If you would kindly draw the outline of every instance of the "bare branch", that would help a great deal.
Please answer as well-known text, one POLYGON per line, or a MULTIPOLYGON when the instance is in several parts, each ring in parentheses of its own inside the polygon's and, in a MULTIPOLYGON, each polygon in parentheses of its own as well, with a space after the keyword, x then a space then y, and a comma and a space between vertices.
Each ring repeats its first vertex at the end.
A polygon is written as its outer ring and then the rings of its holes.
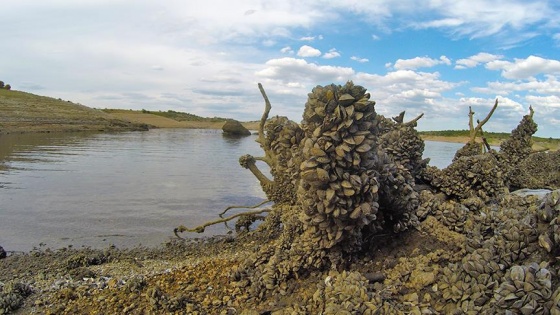
POLYGON ((264 126, 268 117, 269 113, 271 109, 271 104, 261 83, 258 83, 258 86, 261 93, 265 101, 265 109, 261 118, 261 120, 259 126, 259 134, 257 142, 259 142, 263 147, 265 143, 264 129, 264 126))
POLYGON ((477 134, 481 129, 483 125, 487 122, 493 114, 496 109, 498 105, 498 99, 496 99, 493 107, 486 117, 481 121, 477 120, 477 125, 475 128, 473 125, 473 118, 474 112, 473 112, 471 107, 469 105, 469 119, 470 143, 474 143, 477 134))
POLYGON ((398 124, 399 124, 403 123, 404 119, 405 111, 402 111, 398 116, 392 117, 393 120, 398 124))
POLYGON ((270 158, 266 157, 255 157, 253 158, 257 161, 261 161, 264 162, 271 167, 273 166, 273 164, 270 158))
POLYGON ((498 105, 498 100, 497 98, 493 107, 487 116, 480 122, 479 121, 477 125, 475 128, 475 133, 482 128, 482 127, 490 118, 492 116, 498 105))
POLYGON ((188 228, 182 225, 174 229, 174 234, 179 238, 184 239, 178 235, 178 233, 189 232, 203 233, 206 227, 217 224, 227 222, 238 217, 246 215, 253 215, 265 213, 273 211, 270 209, 262 209, 264 210, 259 210, 240 213, 229 217, 220 219, 213 221, 208 222, 194 228, 188 228))
POLYGON ((250 206, 228 206, 225 210, 218 215, 222 218, 223 218, 223 216, 228 210, 233 209, 237 209, 241 208, 248 209, 254 209, 259 207, 262 206, 262 205, 270 202, 270 200, 266 200, 256 205, 250 206))
POLYGON ((239 160, 240 165, 244 168, 249 169, 262 185, 272 185, 275 183, 274 182, 264 175, 258 168, 255 163, 255 159, 252 155, 247 154, 240 157, 239 160))
POLYGON ((469 119, 469 123, 470 141, 468 142, 472 143, 475 141, 476 135, 475 130, 473 124, 473 119, 474 113, 471 106, 469 106, 469 115, 468 113, 469 119))
POLYGON ((421 114, 412 120, 404 124, 407 125, 412 125, 416 123, 417 121, 423 117, 424 113, 421 113, 421 114))
MULTIPOLYGON (((484 137, 484 133, 482 129, 483 128, 480 128, 480 132, 483 143, 486 148, 486 152, 491 150, 491 148, 485 136, 484 137)), ((481 123, 479 122, 481 121, 477 120, 477 124, 481 123)))

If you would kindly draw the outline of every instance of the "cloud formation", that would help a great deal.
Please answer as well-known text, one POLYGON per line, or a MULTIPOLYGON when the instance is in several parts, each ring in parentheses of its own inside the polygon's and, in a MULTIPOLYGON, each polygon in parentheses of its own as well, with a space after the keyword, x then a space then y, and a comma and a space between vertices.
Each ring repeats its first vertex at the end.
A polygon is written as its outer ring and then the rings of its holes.
POLYGON ((301 57, 317 57, 321 55, 321 51, 317 49, 307 45, 304 45, 299 48, 297 55, 301 57))
POLYGON ((417 57, 410 59, 398 59, 393 66, 395 69, 400 70, 410 69, 413 70, 420 68, 427 68, 435 66, 441 64, 450 65, 451 61, 446 56, 442 56, 438 59, 434 59, 427 57, 417 57))
POLYGON ((0 79, 11 84, 13 88, 71 100, 93 107, 126 108, 156 110, 178 110, 206 116, 222 115, 244 120, 259 119, 263 101, 256 87, 257 82, 263 83, 273 103, 275 114, 286 115, 297 121, 301 116, 307 93, 317 84, 344 84, 348 79, 369 89, 380 113, 393 115, 405 109, 409 115, 426 113, 419 125, 421 129, 455 129, 463 124, 470 105, 482 113, 498 97, 508 113, 495 113, 502 132, 511 130, 532 104, 540 121, 539 133, 560 137, 560 132, 553 122, 560 120, 560 24, 556 20, 560 7, 552 1, 499 0, 490 2, 479 0, 431 1, 418 5, 417 0, 351 0, 339 2, 309 1, 241 1, 212 0, 201 2, 164 2, 121 0, 48 1, 20 0, 3 3, 0 13, 0 29, 6 30, 0 43, 0 79))

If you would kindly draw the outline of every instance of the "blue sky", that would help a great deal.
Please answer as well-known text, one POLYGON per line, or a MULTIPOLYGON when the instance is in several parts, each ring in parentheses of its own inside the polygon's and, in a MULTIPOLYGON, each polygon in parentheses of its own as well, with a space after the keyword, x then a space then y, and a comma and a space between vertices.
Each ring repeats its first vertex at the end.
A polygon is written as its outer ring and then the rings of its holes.
POLYGON ((315 85, 342 84, 350 80, 369 89, 379 114, 393 116, 406 109, 409 120, 423 112, 418 130, 467 129, 468 107, 472 106, 477 118, 484 118, 497 97, 500 105, 485 129, 489 131, 510 132, 533 105, 539 129, 537 136, 560 138, 560 33, 560 4, 556 1, 482 1, 478 0, 428 1, 391 0, 375 1, 267 1, 245 0, 236 1, 58 0, 19 0, 3 3, 0 12, 1 41, 0 78, 15 89, 77 102, 92 107, 182 111, 204 116, 230 117, 242 120, 258 120, 262 112, 263 102, 257 87, 258 81, 263 84, 273 105, 271 114, 286 116, 300 123, 307 94, 315 85))

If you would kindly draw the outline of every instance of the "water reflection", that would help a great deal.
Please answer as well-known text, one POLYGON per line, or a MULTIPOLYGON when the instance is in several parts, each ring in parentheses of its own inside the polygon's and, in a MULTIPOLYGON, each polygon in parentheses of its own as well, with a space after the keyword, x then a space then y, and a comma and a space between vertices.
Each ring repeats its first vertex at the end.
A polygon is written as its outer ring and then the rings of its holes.
MULTIPOLYGON (((159 129, 146 132, 106 133, 32 134, 0 136, 0 157, 0 244, 7 250, 28 250, 42 242, 53 248, 69 245, 102 247, 111 244, 119 246, 157 245, 171 237, 173 228, 181 224, 195 226, 216 218, 223 209, 231 205, 253 205, 263 201, 265 197, 258 182, 249 171, 239 166, 238 160, 241 155, 263 156, 255 135, 241 138, 223 137, 220 130, 159 129)), ((432 159, 430 164, 443 168, 450 163, 454 153, 463 144, 427 142, 424 156, 432 159)), ((208 227, 204 235, 228 232, 222 226, 208 227)), ((270 175, 268 165, 259 162, 258 166, 265 174, 270 175)))
MULTIPOLYGON (((9 250, 27 250, 41 242, 53 247, 64 246, 68 244, 98 246, 114 243, 118 246, 129 246, 139 244, 158 245, 172 235, 173 228, 180 224, 196 225, 212 219, 227 206, 233 204, 251 205, 264 200, 264 195, 251 173, 238 165, 238 157, 244 154, 260 155, 260 149, 253 136, 231 142, 224 139, 219 130, 162 130, 113 134, 98 134, 18 135, 3 143, 3 164, 8 167, 0 176, 0 185, 5 186, 0 191, 0 245, 9 250)), ((206 235, 225 232, 223 226, 208 228, 206 235)))

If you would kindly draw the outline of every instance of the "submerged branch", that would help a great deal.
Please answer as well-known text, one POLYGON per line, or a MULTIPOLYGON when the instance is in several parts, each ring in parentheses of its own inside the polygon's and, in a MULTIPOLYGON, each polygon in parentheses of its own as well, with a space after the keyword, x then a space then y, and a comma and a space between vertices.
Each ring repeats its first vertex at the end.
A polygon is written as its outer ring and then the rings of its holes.
POLYGON ((203 233, 206 227, 217 224, 227 222, 238 217, 246 215, 253 215, 265 213, 272 211, 271 209, 265 209, 261 210, 258 210, 240 213, 229 217, 220 219, 213 221, 208 222, 194 228, 189 228, 182 225, 174 229, 174 234, 179 238, 184 239, 178 235, 178 233, 189 232, 203 233))

